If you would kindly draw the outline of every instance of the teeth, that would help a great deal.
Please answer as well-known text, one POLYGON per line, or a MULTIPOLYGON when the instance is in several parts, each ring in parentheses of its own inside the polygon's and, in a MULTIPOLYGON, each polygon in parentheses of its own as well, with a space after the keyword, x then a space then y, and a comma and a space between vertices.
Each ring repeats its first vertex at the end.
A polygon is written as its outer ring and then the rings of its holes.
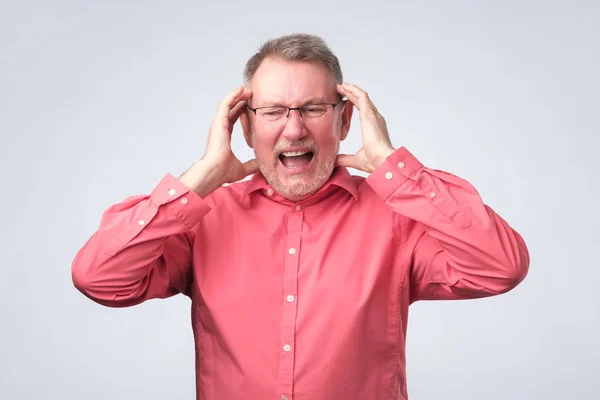
POLYGON ((282 152, 281 154, 284 156, 288 157, 299 156, 309 153, 309 151, 294 151, 290 152, 282 152))

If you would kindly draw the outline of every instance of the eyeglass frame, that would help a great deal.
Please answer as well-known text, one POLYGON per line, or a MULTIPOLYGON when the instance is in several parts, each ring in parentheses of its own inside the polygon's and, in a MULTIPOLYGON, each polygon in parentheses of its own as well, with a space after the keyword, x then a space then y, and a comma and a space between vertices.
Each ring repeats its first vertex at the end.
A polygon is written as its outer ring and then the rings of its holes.
MULTIPOLYGON (((307 107, 314 106, 319 106, 328 105, 332 106, 332 111, 334 111, 337 106, 341 103, 343 104, 345 101, 342 99, 335 103, 322 103, 306 104, 302 106, 298 107, 289 107, 281 105, 276 105, 253 108, 246 104, 245 106, 248 110, 253 111, 256 116, 257 114, 257 110, 271 108, 285 108, 288 110, 286 115, 286 119, 288 118, 292 110, 296 110, 300 113, 300 117, 304 117, 302 113, 302 109, 307 107)), ((316 117, 307 117, 310 118, 319 118, 327 113, 327 110, 323 114, 316 117)), ((277 121, 280 119, 272 120, 273 121, 277 121)))

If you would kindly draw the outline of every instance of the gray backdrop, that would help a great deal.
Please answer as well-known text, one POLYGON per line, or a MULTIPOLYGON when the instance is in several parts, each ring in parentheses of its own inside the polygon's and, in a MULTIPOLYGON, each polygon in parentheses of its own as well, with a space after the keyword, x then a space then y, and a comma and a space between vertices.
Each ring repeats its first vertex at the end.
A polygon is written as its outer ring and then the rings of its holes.
MULTIPOLYGON (((599 348, 598 173, 599 11, 598 1, 426 1, 377 3, 362 1, 221 1, 205 4, 200 1, 2 1, 0 12, 0 126, 2 274, 0 280, 0 399, 192 399, 194 395, 194 356, 188 299, 181 296, 128 309, 106 309, 86 299, 72 287, 70 265, 75 254, 97 227, 103 210, 131 194, 148 193, 167 171, 177 175, 203 155, 207 130, 219 100, 241 82, 243 64, 263 40, 282 34, 304 31, 322 35, 341 59, 346 80, 366 89, 387 120, 395 146, 405 145, 428 166, 456 173, 473 183, 487 202, 524 235, 532 255, 531 272, 524 283, 508 295, 477 301, 418 303, 411 308, 408 342, 408 379, 410 399, 598 399, 599 348)), ((349 138, 341 148, 345 152, 358 150, 361 144, 357 112, 349 138)), ((252 156, 236 126, 233 148, 243 161, 252 156)))

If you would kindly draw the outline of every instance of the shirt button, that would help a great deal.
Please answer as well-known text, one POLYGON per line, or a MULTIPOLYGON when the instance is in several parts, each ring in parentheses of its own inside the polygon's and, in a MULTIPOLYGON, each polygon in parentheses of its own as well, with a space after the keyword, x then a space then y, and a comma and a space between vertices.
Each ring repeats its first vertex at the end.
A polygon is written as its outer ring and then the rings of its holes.
POLYGON ((401 161, 399 162, 397 163, 399 164, 397 164, 399 168, 403 168, 405 167, 405 163, 401 161))
POLYGON ((145 224, 145 221, 143 220, 139 220, 138 222, 138 226, 139 225, 141 226, 145 224))
POLYGON ((386 179, 392 179, 393 175, 391 172, 387 172, 385 175, 386 179))
POLYGON ((434 198, 435 196, 436 198, 436 194, 437 195, 435 191, 433 191, 430 193, 430 197, 434 198))
POLYGON ((294 296, 292 295, 288 295, 287 297, 287 301, 289 302, 293 302, 294 300, 294 296))
POLYGON ((168 192, 168 193, 170 196, 174 196, 176 194, 176 190, 174 189, 170 189, 168 192))
POLYGON ((272 189, 268 189, 267 192, 267 193, 269 196, 273 195, 274 191, 272 189))
POLYGON ((288 396, 284 394, 282 395, 281 396, 281 400, 288 400, 288 396))
POLYGON ((184 197, 185 198, 181 198, 180 202, 184 205, 188 204, 188 199, 184 197))
POLYGON ((285 352, 289 352, 291 350, 291 346, 289 344, 285 344, 283 348, 285 352))
POLYGON ((296 253, 296 249, 295 248, 291 248, 287 251, 289 251, 289 254, 294 255, 296 253))
POLYGON ((300 211, 302 208, 302 206, 300 205, 296 205, 295 209, 296 211, 300 211))

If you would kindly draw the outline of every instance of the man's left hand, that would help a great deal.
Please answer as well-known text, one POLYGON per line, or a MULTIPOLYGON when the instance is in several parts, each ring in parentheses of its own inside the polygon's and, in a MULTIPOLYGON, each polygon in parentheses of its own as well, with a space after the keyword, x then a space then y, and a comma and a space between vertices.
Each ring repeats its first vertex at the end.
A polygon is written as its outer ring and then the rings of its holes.
POLYGON ((355 155, 341 154, 337 156, 336 165, 353 168, 359 170, 369 173, 373 172, 388 156, 392 154, 395 150, 391 142, 384 117, 380 114, 366 92, 354 85, 345 83, 337 85, 337 89, 340 94, 345 97, 358 109, 359 113, 363 145, 355 155))

